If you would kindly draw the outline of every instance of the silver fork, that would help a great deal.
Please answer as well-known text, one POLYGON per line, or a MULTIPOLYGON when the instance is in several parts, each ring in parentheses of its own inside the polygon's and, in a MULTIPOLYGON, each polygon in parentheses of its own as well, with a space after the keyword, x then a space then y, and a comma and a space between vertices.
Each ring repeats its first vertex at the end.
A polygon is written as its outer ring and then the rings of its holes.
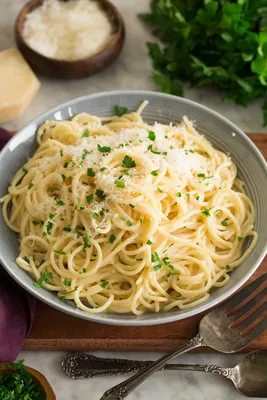
POLYGON ((137 387, 155 372, 161 369, 170 361, 178 356, 187 352, 195 348, 207 346, 223 353, 233 353, 243 349, 263 331, 267 328, 267 320, 264 315, 267 310, 267 302, 262 300, 265 300, 266 290, 257 290, 266 282, 267 276, 267 272, 259 278, 241 290, 228 300, 202 318, 199 325, 199 333, 192 339, 182 346, 175 349, 162 357, 151 365, 149 365, 128 379, 121 383, 106 391, 100 400, 121 400, 125 398, 137 387))

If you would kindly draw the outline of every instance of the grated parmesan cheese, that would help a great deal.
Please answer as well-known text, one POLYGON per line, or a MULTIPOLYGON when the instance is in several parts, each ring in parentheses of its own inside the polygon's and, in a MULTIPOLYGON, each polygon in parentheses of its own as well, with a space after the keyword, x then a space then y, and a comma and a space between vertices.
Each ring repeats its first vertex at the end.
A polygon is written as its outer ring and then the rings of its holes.
POLYGON ((23 36, 29 46, 39 53, 51 58, 62 60, 76 60, 85 58, 96 54, 104 48, 110 39, 112 32, 112 25, 107 15, 98 2, 90 0, 72 0, 65 2, 57 0, 45 0, 42 5, 27 15, 23 29, 23 36))

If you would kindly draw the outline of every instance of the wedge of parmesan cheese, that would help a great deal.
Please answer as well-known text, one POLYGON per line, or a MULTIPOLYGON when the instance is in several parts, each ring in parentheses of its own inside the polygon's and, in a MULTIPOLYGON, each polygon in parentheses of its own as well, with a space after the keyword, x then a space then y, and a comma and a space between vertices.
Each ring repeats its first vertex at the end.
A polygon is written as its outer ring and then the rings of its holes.
POLYGON ((8 121, 13 120, 21 116, 33 99, 40 87, 40 83, 35 75, 21 54, 17 49, 13 48, 0 52, 0 123, 8 122, 8 121))

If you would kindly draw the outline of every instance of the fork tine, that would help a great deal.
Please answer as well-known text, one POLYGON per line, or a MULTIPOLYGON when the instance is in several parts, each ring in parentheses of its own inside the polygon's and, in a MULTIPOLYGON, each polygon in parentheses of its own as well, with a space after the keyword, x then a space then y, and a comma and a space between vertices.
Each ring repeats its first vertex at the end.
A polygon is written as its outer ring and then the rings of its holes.
POLYGON ((252 324, 261 316, 267 311, 267 303, 264 303, 253 312, 245 319, 235 326, 233 329, 235 329, 235 328, 241 331, 242 332, 252 324))
POLYGON ((247 286, 239 291, 239 292, 228 300, 222 305, 224 309, 228 312, 241 303, 251 294, 263 283, 264 283, 267 278, 267 273, 264 273, 264 274, 247 286))
POLYGON ((246 303, 242 306, 239 309, 229 316, 227 316, 230 322, 234 323, 236 321, 243 316, 250 310, 254 307, 261 302, 261 301, 267 294, 267 287, 266 287, 248 302, 246 303))
POLYGON ((247 345, 259 336, 263 331, 267 329, 267 318, 264 318, 261 322, 254 327, 247 333, 242 337, 247 340, 247 345))

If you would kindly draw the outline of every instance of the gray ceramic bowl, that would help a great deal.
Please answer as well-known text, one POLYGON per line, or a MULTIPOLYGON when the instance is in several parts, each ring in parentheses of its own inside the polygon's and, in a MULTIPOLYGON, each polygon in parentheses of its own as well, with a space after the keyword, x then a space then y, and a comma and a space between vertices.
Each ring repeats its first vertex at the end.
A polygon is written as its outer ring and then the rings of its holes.
POLYGON ((149 325, 166 323, 186 318, 204 311, 221 302, 234 293, 240 286, 244 284, 257 268, 265 255, 267 250, 267 169, 265 160, 255 146, 242 131, 222 116, 211 110, 196 103, 177 97, 157 93, 141 91, 116 91, 96 94, 79 98, 58 106, 37 118, 13 137, 0 154, 0 196, 6 194, 8 183, 15 173, 25 162, 28 156, 32 155, 36 147, 35 134, 37 127, 46 120, 58 120, 67 119, 80 112, 87 112, 101 116, 111 115, 116 104, 123 105, 134 111, 142 101, 146 99, 150 102, 143 112, 143 116, 146 121, 151 123, 155 121, 166 123, 179 120, 182 116, 186 115, 197 122, 198 131, 206 136, 213 144, 217 148, 225 152, 230 152, 234 161, 237 165, 239 177, 244 181, 247 194, 251 197, 257 212, 255 228, 259 234, 259 240, 253 252, 241 266, 232 273, 230 281, 225 287, 213 290, 209 299, 200 305, 191 309, 185 310, 174 309, 167 313, 145 314, 141 316, 113 314, 90 315, 78 309, 71 303, 63 304, 54 293, 33 287, 33 279, 16 265, 15 259, 19 251, 19 244, 17 235, 8 229, 0 215, 0 260, 6 270, 16 282, 33 295, 51 306, 71 315, 96 322, 118 325, 149 325))

